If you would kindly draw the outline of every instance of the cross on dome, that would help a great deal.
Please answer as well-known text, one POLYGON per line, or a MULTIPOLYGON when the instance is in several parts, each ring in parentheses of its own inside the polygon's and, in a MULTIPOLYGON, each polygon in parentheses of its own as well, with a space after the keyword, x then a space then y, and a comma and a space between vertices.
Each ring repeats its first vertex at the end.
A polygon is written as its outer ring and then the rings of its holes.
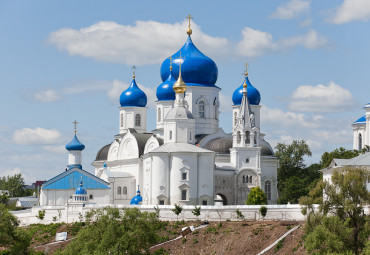
POLYGON ((191 25, 191 19, 193 19, 193 16, 192 18, 190 14, 185 18, 188 19, 189 23, 187 31, 187 34, 190 36, 192 34, 191 25))
POLYGON ((132 67, 133 79, 135 79, 135 73, 136 67, 134 64, 132 67))
POLYGON ((75 120, 76 121, 72 122, 74 125, 74 132, 76 135, 77 128, 77 124, 79 123, 75 120))
POLYGON ((170 71, 172 71, 172 67, 173 59, 175 59, 171 56, 167 59, 170 59, 170 71))

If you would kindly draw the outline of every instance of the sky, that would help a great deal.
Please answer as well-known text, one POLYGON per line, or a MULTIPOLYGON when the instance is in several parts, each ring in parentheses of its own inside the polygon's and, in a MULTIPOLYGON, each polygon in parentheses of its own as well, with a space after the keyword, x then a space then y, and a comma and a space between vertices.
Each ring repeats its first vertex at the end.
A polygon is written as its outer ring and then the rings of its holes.
POLYGON ((148 96, 147 130, 155 129, 155 88, 161 84, 160 69, 162 61, 180 49, 186 40, 187 14, 192 16, 193 42, 202 52, 216 62, 219 73, 216 85, 221 88, 220 103, 220 126, 227 132, 232 132, 231 99, 233 91, 243 83, 244 64, 248 62, 249 81, 261 92, 261 131, 273 147, 278 143, 291 143, 293 139, 304 139, 311 148, 313 155, 305 160, 307 164, 319 162, 322 153, 340 147, 352 149, 353 136, 351 124, 365 113, 362 107, 370 101, 369 89, 370 71, 370 0, 348 0, 306 1, 302 0, 272 1, 265 0, 223 1, 214 0, 194 1, 37 1, 5 0, 0 2, 0 107, 1 111, 0 128, 0 177, 22 172, 27 184, 37 180, 47 180, 65 170, 68 160, 68 154, 64 147, 73 137, 73 120, 78 120, 78 138, 87 146, 83 153, 83 169, 93 172, 92 163, 99 149, 113 140, 113 136, 119 132, 119 95, 131 83, 132 65, 136 66, 136 81, 148 96))

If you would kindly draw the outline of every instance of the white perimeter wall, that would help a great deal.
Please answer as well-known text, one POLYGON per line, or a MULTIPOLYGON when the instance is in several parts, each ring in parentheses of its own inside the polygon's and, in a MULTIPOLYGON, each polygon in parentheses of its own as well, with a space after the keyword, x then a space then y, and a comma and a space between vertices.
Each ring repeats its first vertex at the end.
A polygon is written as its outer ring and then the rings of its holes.
MULTIPOLYGON (((130 208, 137 207, 142 211, 155 212, 154 207, 150 206, 117 205, 107 204, 103 205, 87 204, 84 207, 80 205, 73 206, 71 205, 67 208, 63 206, 52 206, 34 207, 31 209, 19 211, 13 211, 12 213, 19 219, 21 226, 39 223, 46 224, 54 223, 53 216, 57 217, 57 222, 59 222, 58 213, 61 212, 61 217, 60 222, 64 222, 69 223, 80 220, 80 215, 84 216, 89 211, 93 209, 97 209, 109 206, 119 208, 130 208), (39 210, 45 210, 45 217, 41 222, 36 216, 39 210)), ((227 221, 225 220, 237 221, 236 209, 239 209, 244 215, 246 220, 261 220, 259 212, 260 206, 236 205, 232 206, 201 206, 201 215, 199 216, 199 220, 217 221, 227 221)), ((301 206, 296 204, 292 204, 288 205, 267 205, 268 210, 265 219, 268 220, 296 220, 301 221, 305 220, 305 216, 301 212, 301 206)), ((158 206, 160 209, 160 219, 164 221, 173 221, 177 220, 177 216, 171 211, 175 206, 171 206, 165 205, 163 206, 158 206)), ((198 219, 191 212, 194 208, 194 206, 183 206, 183 210, 178 219, 188 221, 198 219)), ((364 208, 366 214, 370 214, 370 205, 364 208)))

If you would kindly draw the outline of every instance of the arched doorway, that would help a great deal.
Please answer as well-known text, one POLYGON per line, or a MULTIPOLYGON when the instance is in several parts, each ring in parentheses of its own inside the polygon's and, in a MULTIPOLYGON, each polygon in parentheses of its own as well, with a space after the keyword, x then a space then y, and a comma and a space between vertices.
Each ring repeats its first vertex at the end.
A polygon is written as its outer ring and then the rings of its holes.
POLYGON ((227 205, 227 200, 226 196, 220 193, 216 194, 214 202, 215 207, 216 206, 219 205, 217 206, 222 206, 227 205))

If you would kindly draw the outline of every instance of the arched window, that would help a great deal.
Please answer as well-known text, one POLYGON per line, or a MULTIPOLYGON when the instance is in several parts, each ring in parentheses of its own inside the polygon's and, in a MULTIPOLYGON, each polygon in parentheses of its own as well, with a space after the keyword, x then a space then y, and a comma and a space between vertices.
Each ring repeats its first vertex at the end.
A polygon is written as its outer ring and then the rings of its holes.
POLYGON ((246 158, 246 163, 249 163, 249 158, 246 158))
POLYGON ((270 181, 266 181, 265 184, 265 194, 267 198, 267 200, 271 200, 271 183, 270 181))
POLYGON ((252 183, 252 176, 250 176, 249 179, 249 183, 252 183))
POLYGON ((205 105, 204 101, 200 101, 198 104, 199 111, 198 111, 200 119, 201 118, 205 118, 205 105))
POLYGON ((161 110, 162 109, 158 108, 158 122, 161 122, 161 110))
POLYGON ((246 137, 245 142, 246 144, 250 144, 250 132, 248 131, 246 131, 246 135, 245 133, 246 137))
POLYGON ((127 187, 123 187, 123 192, 121 192, 125 195, 127 195, 127 187))
POLYGON ((358 150, 362 150, 362 134, 359 134, 358 139, 358 150))
POLYGON ((257 132, 254 132, 254 143, 256 146, 257 142, 257 132))
POLYGON ((121 187, 117 187, 117 194, 121 194, 121 187))
POLYGON ((217 99, 215 96, 214 103, 214 107, 215 111, 214 113, 214 117, 217 121, 218 117, 218 107, 219 109, 217 99))
POLYGON ((172 140, 172 131, 169 131, 169 140, 172 140))
POLYGON ((237 143, 239 144, 241 141, 241 134, 239 130, 237 133, 237 143))
POLYGON ((243 179, 242 183, 245 183, 245 176, 243 174, 243 179))
POLYGON ((136 126, 140 127, 141 125, 141 115, 140 114, 136 114, 135 117, 135 126, 136 126))
POLYGON ((234 128, 237 124, 237 112, 234 112, 234 128))
POLYGON ((121 116, 121 127, 123 127, 123 114, 122 112, 120 118, 121 116))

